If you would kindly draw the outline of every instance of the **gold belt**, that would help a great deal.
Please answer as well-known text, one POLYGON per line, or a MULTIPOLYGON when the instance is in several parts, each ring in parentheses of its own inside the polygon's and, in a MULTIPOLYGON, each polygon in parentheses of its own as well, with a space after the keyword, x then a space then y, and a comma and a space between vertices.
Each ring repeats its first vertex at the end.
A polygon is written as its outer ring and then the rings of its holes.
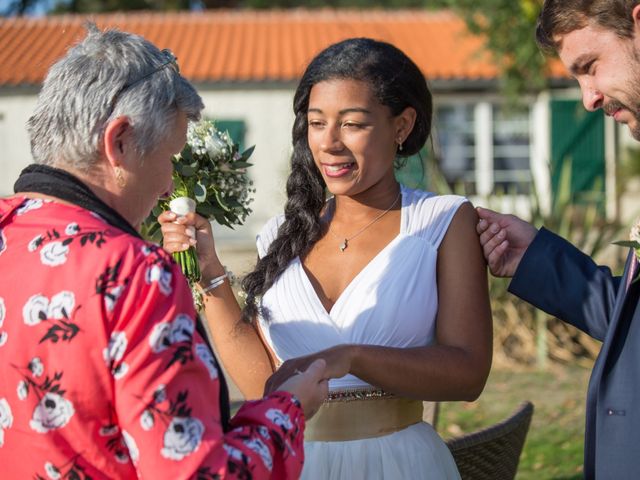
POLYGON ((329 401, 323 403, 317 413, 306 423, 305 434, 305 441, 345 441, 378 437, 395 432, 422 421, 423 411, 423 405, 421 401, 408 399, 374 391, 373 394, 369 393, 357 396, 345 395, 331 393, 329 401))

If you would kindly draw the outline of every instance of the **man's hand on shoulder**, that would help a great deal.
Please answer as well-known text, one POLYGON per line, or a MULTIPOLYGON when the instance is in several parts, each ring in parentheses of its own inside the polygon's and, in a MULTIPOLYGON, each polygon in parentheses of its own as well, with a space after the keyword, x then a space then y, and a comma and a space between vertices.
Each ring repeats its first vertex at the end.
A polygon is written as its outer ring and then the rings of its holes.
POLYGON ((516 270, 525 252, 537 234, 537 229, 523 220, 513 215, 500 213, 477 206, 476 210, 478 214, 479 220, 476 228, 485 258, 493 275, 499 277, 512 277, 516 270))

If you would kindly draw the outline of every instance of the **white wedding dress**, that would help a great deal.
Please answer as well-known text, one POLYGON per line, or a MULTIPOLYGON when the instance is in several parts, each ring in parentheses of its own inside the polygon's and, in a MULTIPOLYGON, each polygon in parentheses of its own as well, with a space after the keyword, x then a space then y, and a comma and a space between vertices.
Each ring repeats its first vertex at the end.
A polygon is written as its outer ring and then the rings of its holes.
MULTIPOLYGON (((410 348, 427 345, 433 342, 438 304, 436 269, 438 248, 457 209, 467 199, 452 195, 442 196, 402 187, 401 232, 354 278, 327 314, 304 270, 299 258, 294 259, 263 297, 261 304, 269 310, 269 322, 260 319, 260 327, 266 340, 280 361, 310 354, 338 344, 350 343, 410 348)), ((421 422, 394 433, 374 438, 346 441, 324 442, 319 441, 305 442, 305 462, 302 478, 351 480, 356 479, 456 479, 460 478, 448 448, 430 425, 421 422)), ((268 222, 257 238, 258 255, 263 256, 276 235, 284 216, 277 216, 268 222)), ((352 374, 329 382, 330 391, 370 386, 352 374)))

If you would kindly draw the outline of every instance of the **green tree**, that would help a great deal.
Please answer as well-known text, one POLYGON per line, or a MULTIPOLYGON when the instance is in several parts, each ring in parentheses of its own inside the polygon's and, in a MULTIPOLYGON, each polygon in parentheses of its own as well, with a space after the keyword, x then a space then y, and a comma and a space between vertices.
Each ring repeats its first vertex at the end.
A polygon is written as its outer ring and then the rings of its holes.
POLYGON ((543 0, 443 0, 444 4, 458 13, 465 21, 470 32, 484 36, 486 40, 486 48, 492 55, 501 73, 502 87, 510 99, 515 100, 521 93, 538 91, 545 87, 547 61, 536 45, 535 38, 535 28, 537 19, 543 0))

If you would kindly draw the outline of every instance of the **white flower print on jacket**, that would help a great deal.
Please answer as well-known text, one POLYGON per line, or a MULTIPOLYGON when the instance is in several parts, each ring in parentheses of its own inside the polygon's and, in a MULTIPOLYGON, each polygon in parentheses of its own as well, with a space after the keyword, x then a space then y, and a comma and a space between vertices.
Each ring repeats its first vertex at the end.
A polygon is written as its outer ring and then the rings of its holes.
POLYGON ((38 209, 42 207, 44 203, 44 199, 27 199, 16 211, 16 215, 22 215, 32 210, 38 209))
POLYGON ((151 284, 156 281, 160 292, 168 297, 172 292, 172 270, 171 263, 164 258, 164 252, 159 246, 151 244, 146 244, 141 247, 141 252, 146 258, 148 266, 145 272, 145 279, 147 284, 151 284))
POLYGON ((51 241, 44 246, 40 251, 40 258, 43 265, 52 266, 56 266, 64 264, 67 260, 69 252, 69 246, 61 241, 51 241))
POLYGON ((147 268, 145 277, 147 285, 157 281, 160 292, 167 296, 169 296, 172 292, 172 272, 170 268, 162 264, 154 264, 147 268))
POLYGON ((23 308, 23 318, 25 325, 34 326, 47 319, 52 319, 57 320, 70 318, 75 304, 75 298, 73 293, 69 291, 62 291, 55 295, 50 300, 46 297, 40 294, 32 295, 23 308))
POLYGON ((28 363, 28 368, 32 373, 35 377, 39 377, 43 374, 44 368, 43 364, 40 358, 39 357, 35 357, 28 363))
POLYGON ((62 475, 59 469, 54 465, 50 462, 46 462, 44 466, 45 471, 49 479, 53 480, 57 480, 61 478, 63 476, 62 475))
POLYGON ((290 430, 293 426, 289 415, 278 409, 271 408, 266 412, 265 416, 272 422, 276 425, 280 427, 286 432, 290 430))
POLYGON ((13 421, 13 417, 11 409, 6 399, 3 397, 0 401, 0 447, 4 446, 4 430, 12 427, 13 421))
POLYGON ((178 391, 175 397, 169 398, 165 385, 159 384, 156 389, 150 402, 146 404, 145 408, 140 417, 140 426, 147 432, 159 426, 168 425, 163 436, 163 445, 160 453, 164 458, 179 461, 197 450, 201 443, 204 432, 204 425, 201 420, 191 415, 191 408, 188 403, 189 390, 178 391), (162 419, 162 422, 156 422, 156 416, 162 419))
MULTIPOLYGON (((6 313, 6 309, 4 300, 1 296, 0 299, 0 329, 4 326, 3 325, 5 319, 6 313)), ((6 343, 8 336, 7 332, 0 330, 0 343, 0 347, 4 345, 6 343)))
POLYGON ((268 447, 260 438, 251 438, 243 441, 244 444, 249 448, 259 454, 268 471, 272 472, 273 462, 272 457, 268 447))
POLYGON ((149 343, 152 349, 156 353, 161 352, 175 344, 183 342, 191 343, 195 326, 194 320, 189 315, 183 314, 178 314, 172 322, 162 322, 155 325, 149 338, 149 343))
POLYGON ((122 429, 122 437, 125 444, 129 452, 130 457, 134 464, 137 464, 139 457, 139 450, 135 441, 133 437, 129 433, 122 429))
POLYGON ((4 234, 2 229, 0 229, 0 256, 6 249, 7 245, 6 238, 4 234))
POLYGON ((65 228, 65 234, 71 236, 76 234, 79 233, 80 229, 79 225, 75 222, 73 222, 68 224, 65 228))
POLYGON ((112 374, 116 380, 122 378, 127 372, 129 367, 126 363, 121 361, 127 348, 128 342, 125 332, 119 331, 114 331, 111 335, 108 345, 103 351, 103 357, 112 374))
POLYGON ((197 356, 202 362, 206 367, 211 379, 214 380, 218 378, 218 370, 216 362, 208 346, 202 343, 195 344, 195 351, 197 356))
POLYGON ((192 417, 174 417, 171 421, 163 437, 163 447, 161 451, 162 456, 169 459, 178 461, 197 450, 201 442, 202 436, 204 432, 204 426, 200 420, 192 417))
POLYGON ((40 400, 35 409, 31 420, 29 424, 32 429, 40 433, 47 433, 48 431, 61 428, 68 424, 75 412, 73 405, 70 401, 62 397, 60 394, 49 391, 40 400))

